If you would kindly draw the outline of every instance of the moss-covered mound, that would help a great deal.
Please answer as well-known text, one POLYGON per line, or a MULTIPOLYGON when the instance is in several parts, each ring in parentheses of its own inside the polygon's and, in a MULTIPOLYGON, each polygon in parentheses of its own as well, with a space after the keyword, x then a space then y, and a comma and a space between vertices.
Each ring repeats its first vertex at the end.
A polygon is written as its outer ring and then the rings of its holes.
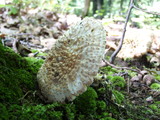
POLYGON ((36 75, 39 68, 43 62, 42 60, 38 60, 33 58, 23 58, 17 54, 13 52, 10 48, 7 48, 3 47, 0 43, 0 81, 1 79, 0 86, 0 101, 3 103, 15 104, 20 102, 20 101, 24 96, 27 93, 32 91, 32 92, 36 90, 36 82, 35 84, 36 79, 36 75))
MULTIPOLYGON (((36 77, 38 70, 44 61, 34 58, 24 58, 13 52, 13 50, 9 48, 5 47, 0 44, 0 104, 0 120, 116 120, 120 119, 133 120, 149 120, 147 116, 152 116, 154 111, 149 109, 144 108, 132 107, 128 102, 128 105, 124 104, 125 94, 124 90, 126 83, 123 77, 117 76, 113 76, 113 74, 119 72, 119 71, 110 67, 105 67, 101 69, 104 73, 108 76, 105 81, 97 86, 89 87, 87 91, 81 95, 77 97, 74 101, 66 104, 61 104, 57 103, 47 104, 43 103, 37 94, 36 94, 38 89, 36 81, 36 77)), ((158 102, 150 107, 150 108, 155 110, 156 114, 158 115, 160 111, 158 111, 158 102)))
POLYGON ((86 119, 95 118, 95 114, 97 109, 97 96, 98 98, 96 91, 92 88, 88 88, 87 92, 77 98, 73 103, 63 104, 54 103, 52 104, 44 104, 35 93, 36 93, 37 89, 36 79, 36 75, 39 69, 43 62, 43 60, 39 60, 34 58, 24 58, 15 53, 12 49, 5 47, 1 44, 0 45, 0 102, 1 100, 0 107, 0 119, 5 120, 58 120, 62 120, 64 119, 69 120, 73 120, 77 119, 82 120, 86 119))

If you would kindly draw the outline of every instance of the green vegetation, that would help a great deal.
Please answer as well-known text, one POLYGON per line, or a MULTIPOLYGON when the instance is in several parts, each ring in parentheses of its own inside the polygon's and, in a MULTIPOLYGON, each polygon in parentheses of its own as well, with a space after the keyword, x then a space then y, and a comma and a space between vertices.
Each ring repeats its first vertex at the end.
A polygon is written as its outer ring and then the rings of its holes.
POLYGON ((16 54, 9 48, 4 48, 1 43, 0 46, 0 56, 1 54, 0 61, 0 81, 1 79, 0 85, 1 89, 0 90, 1 95, 0 97, 0 101, 2 101, 2 103, 13 103, 11 104, 19 103, 20 101, 19 99, 23 97, 24 93, 31 91, 33 91, 32 92, 36 90, 35 86, 36 84, 36 75, 38 70, 43 62, 42 60, 38 60, 31 58, 23 58, 17 54, 16 54))
POLYGON ((38 50, 32 49, 31 52, 33 53, 37 53, 37 52, 39 53, 35 56, 46 56, 47 54, 48 53, 39 52, 38 50))
MULTIPOLYGON (((22 57, 14 52, 13 50, 8 47, 4 47, 0 42, 0 115, 0 120, 120 120, 158 120, 160 117, 160 103, 157 96, 159 95, 160 87, 160 83, 153 83, 149 86, 143 85, 139 81, 142 89, 138 90, 140 87, 132 88, 127 81, 138 73, 128 70, 129 71, 118 70, 109 66, 100 68, 97 85, 91 85, 86 92, 76 98, 74 101, 63 104, 57 103, 47 104, 42 101, 39 96, 38 86, 36 80, 37 73, 44 61, 40 58, 45 56, 48 54, 40 52, 37 55, 39 59, 31 57, 22 57), (131 93, 133 89, 132 95, 127 92, 128 85, 131 93), (146 101, 147 98, 154 98, 150 102, 146 101), (127 78, 121 74, 127 72, 127 78), (103 78, 100 78, 102 74, 103 78)), ((32 26, 32 24, 29 24, 24 20, 33 18, 27 15, 31 10, 36 11, 39 13, 44 10, 43 15, 41 12, 42 20, 40 16, 37 20, 33 19, 33 29, 37 28, 42 30, 37 33, 45 38, 45 33, 50 33, 47 31, 42 29, 43 27, 48 30, 52 30, 51 28, 47 28, 48 24, 44 24, 46 19, 48 23, 56 23, 58 20, 58 15, 62 15, 66 16, 69 14, 75 14, 81 17, 84 10, 84 0, 13 0, 9 3, 5 4, 0 4, 0 11, 2 15, 0 20, 2 23, 1 28, 5 27, 9 29, 13 27, 19 29, 19 25, 24 22, 27 23, 22 26, 27 27, 32 26), (13 20, 20 19, 17 23, 13 20), (34 24, 38 25, 35 28, 34 24), (52 13, 50 14, 47 10, 48 10, 52 13)), ((92 16, 96 18, 104 18, 104 25, 108 25, 111 23, 115 23, 119 24, 124 23, 129 3, 127 0, 98 0, 100 1, 104 1, 99 4, 91 0, 88 13, 83 16, 92 16)), ((143 12, 133 9, 129 22, 131 27, 141 28, 150 27, 159 29, 160 27, 159 16, 143 12)), ((143 0, 139 1, 135 1, 135 5, 141 8, 152 11, 157 12, 159 11, 158 0, 143 0)), ((159 71, 153 72, 149 72, 153 75, 157 81, 160 81, 159 71)), ((6 40, 4 36, 8 39, 8 33, 0 34, 0 39, 6 40)), ((61 20, 60 23, 60 27, 65 27, 66 27, 61 20)), ((32 53, 38 52, 39 51, 33 48, 32 53)), ((130 61, 132 59, 123 59, 126 61, 130 61)), ((27 36, 26 38, 27 42, 29 40, 27 36)), ((28 31, 32 33, 32 29, 28 31)), ((108 55, 106 59, 110 59, 108 55)), ((130 62, 130 66, 134 66, 130 62)), ((36 36, 33 31, 33 36, 36 36)), ((63 30, 60 28, 61 33, 63 30)), ((14 38, 18 40, 18 37, 14 38)), ((56 29, 58 28, 55 24, 56 29)))
POLYGON ((96 98, 98 98, 96 91, 92 88, 88 88, 88 90, 83 94, 78 97, 75 101, 76 107, 79 111, 77 111, 83 114, 90 115, 94 115, 96 113, 97 107, 96 102, 96 98))
MULTIPOLYGON (((115 120, 119 119, 138 120, 154 119, 158 118, 159 113, 160 113, 158 105, 159 105, 159 102, 154 102, 156 103, 151 104, 147 107, 141 106, 135 106, 126 100, 126 82, 124 78, 119 76, 113 75, 118 73, 119 71, 110 67, 104 67, 100 70, 107 75, 106 81, 103 81, 99 83, 98 87, 88 87, 88 90, 86 92, 79 96, 72 102, 64 104, 57 103, 47 104, 43 103, 43 102, 36 93, 38 89, 36 81, 36 75, 40 67, 43 63, 43 60, 34 58, 30 58, 28 57, 24 58, 13 52, 13 50, 7 47, 5 47, 0 44, 0 81, 1 79, 0 86, 0 95, 1 93, 0 99, 1 103, 0 104, 0 119, 5 120, 49 120, 53 119, 54 120, 64 120, 62 119, 71 120, 92 120, 90 119, 99 120, 115 120)), ((155 85, 151 86, 155 89, 155 85)))
POLYGON ((156 76, 155 77, 159 82, 160 80, 160 75, 158 75, 156 76))
POLYGON ((150 86, 152 90, 153 89, 158 90, 160 91, 160 84, 158 83, 154 83, 150 86))

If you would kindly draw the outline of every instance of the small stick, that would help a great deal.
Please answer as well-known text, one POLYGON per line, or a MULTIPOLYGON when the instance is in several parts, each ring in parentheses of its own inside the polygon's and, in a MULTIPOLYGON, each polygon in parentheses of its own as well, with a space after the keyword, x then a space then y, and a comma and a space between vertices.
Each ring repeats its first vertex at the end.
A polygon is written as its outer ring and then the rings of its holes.
POLYGON ((134 5, 133 6, 134 8, 141 11, 145 12, 149 14, 159 15, 160 17, 160 13, 149 11, 146 10, 138 7, 134 5))
POLYGON ((25 95, 20 98, 19 99, 19 100, 23 100, 28 94, 32 92, 33 91, 28 91, 25 95))
POLYGON ((127 67, 118 67, 103 59, 102 59, 105 64, 105 65, 101 67, 103 67, 107 65, 108 65, 114 68, 119 69, 125 69, 133 71, 139 73, 142 71, 138 69, 134 69, 127 67))
POLYGON ((127 24, 128 23, 131 12, 132 9, 134 5, 133 1, 134 3, 134 0, 130 0, 130 4, 127 15, 125 23, 123 30, 123 33, 119 44, 117 49, 115 50, 117 51, 113 51, 115 52, 111 55, 110 59, 110 63, 112 63, 113 65, 116 55, 118 54, 122 47, 125 35, 127 24))
POLYGON ((160 13, 148 11, 144 9, 138 7, 134 5, 134 0, 130 0, 130 4, 127 15, 124 27, 122 36, 119 44, 117 49, 115 50, 117 51, 113 51, 115 52, 111 55, 110 62, 111 63, 113 64, 116 56, 118 54, 122 47, 125 35, 127 25, 131 12, 132 8, 134 8, 141 11, 145 12, 149 14, 160 15, 160 13))

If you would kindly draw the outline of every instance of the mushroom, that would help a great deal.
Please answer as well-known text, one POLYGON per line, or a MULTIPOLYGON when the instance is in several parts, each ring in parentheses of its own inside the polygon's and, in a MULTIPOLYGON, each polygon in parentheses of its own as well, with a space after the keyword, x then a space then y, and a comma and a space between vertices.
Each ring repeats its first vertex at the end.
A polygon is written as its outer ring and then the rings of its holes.
POLYGON ((133 28, 129 29, 128 30, 126 33, 124 41, 122 48, 118 54, 117 56, 120 58, 138 58, 145 54, 150 50, 152 43, 152 38, 153 34, 152 31, 139 29, 140 30, 136 29, 131 29, 133 28))
POLYGON ((45 62, 40 69, 37 75, 37 79, 39 86, 41 92, 46 101, 51 102, 59 102, 63 103, 66 101, 71 101, 75 99, 75 97, 82 93, 86 91, 87 87, 93 83, 93 78, 99 70, 100 64, 105 52, 106 40, 106 33, 101 23, 98 21, 91 18, 86 18, 79 22, 74 26, 73 26, 60 37, 56 42, 50 51, 45 61, 45 62))

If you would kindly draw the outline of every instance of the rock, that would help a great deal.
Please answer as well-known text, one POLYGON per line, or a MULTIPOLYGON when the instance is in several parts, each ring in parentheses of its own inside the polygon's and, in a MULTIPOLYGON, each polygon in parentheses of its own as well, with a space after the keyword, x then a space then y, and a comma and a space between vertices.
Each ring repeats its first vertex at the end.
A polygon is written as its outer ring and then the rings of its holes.
POLYGON ((144 70, 143 69, 140 73, 144 76, 144 75, 148 74, 148 71, 144 70))
POLYGON ((146 98, 146 101, 149 102, 153 102, 153 97, 152 96, 148 96, 150 97, 146 98))
POLYGON ((135 76, 131 78, 131 82, 135 82, 136 80, 136 82, 140 81, 140 78, 137 76, 135 76))
POLYGON ((148 74, 144 76, 143 79, 143 83, 144 83, 149 86, 150 85, 155 81, 154 77, 151 75, 148 74))

